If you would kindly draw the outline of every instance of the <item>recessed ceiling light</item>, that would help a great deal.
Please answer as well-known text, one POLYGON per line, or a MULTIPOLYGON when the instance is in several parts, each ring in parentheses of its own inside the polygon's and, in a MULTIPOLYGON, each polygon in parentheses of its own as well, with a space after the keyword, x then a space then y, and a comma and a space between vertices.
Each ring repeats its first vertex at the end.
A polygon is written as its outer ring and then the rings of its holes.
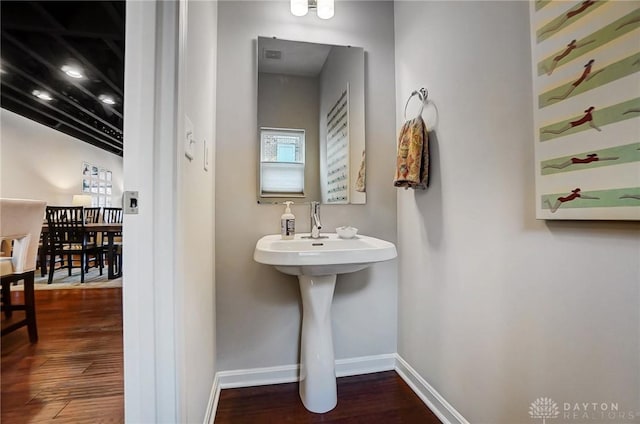
POLYGON ((64 73, 70 77, 78 79, 83 78, 84 76, 82 72, 82 69, 78 67, 70 65, 65 65, 61 67, 61 69, 64 73))
POLYGON ((44 100, 48 101, 53 100, 53 99, 49 93, 43 91, 37 90, 33 90, 32 93, 33 95, 42 100, 44 100))
POLYGON ((116 103, 113 97, 106 95, 103 94, 99 96, 99 100, 106 104, 110 105, 114 105, 116 103))

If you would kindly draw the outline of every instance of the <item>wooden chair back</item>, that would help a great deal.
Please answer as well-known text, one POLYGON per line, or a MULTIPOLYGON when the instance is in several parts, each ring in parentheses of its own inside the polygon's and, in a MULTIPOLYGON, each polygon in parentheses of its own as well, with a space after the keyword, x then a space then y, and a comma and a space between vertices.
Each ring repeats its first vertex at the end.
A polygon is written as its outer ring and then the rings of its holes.
POLYGON ((84 210, 83 206, 47 206, 46 213, 49 230, 50 242, 52 246, 59 247, 63 245, 78 244, 86 244, 86 238, 84 210))
POLYGON ((103 211, 103 223, 123 223, 123 212, 122 208, 114 207, 105 207, 103 211))
POLYGON ((85 207, 84 209, 84 213, 85 223, 99 223, 100 221, 100 215, 101 207, 85 207))

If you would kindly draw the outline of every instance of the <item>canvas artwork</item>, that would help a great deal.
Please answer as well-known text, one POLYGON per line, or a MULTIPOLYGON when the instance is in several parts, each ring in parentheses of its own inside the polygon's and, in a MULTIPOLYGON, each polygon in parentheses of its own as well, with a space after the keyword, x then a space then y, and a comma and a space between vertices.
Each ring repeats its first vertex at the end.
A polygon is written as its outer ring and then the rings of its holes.
POLYGON ((640 220, 640 1, 559 1, 537 0, 530 2, 534 102, 536 192, 536 218, 545 219, 640 220))

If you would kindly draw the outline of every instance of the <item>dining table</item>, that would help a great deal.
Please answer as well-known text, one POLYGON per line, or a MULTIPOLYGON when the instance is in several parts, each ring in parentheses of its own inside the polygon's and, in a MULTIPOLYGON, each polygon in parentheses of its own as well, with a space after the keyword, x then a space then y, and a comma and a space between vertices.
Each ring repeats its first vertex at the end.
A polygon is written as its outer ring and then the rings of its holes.
MULTIPOLYGON (((88 223, 83 225, 88 232, 103 233, 107 235, 107 243, 108 279, 114 279, 122 276, 122 267, 120 266, 116 274, 114 263, 115 249, 115 245, 114 241, 116 236, 120 236, 123 230, 123 223, 88 223)), ((49 236, 48 238, 49 229, 48 224, 44 223, 42 227, 42 235, 43 247, 40 253, 40 264, 44 267, 46 263, 46 255, 48 254, 49 246, 49 236)))

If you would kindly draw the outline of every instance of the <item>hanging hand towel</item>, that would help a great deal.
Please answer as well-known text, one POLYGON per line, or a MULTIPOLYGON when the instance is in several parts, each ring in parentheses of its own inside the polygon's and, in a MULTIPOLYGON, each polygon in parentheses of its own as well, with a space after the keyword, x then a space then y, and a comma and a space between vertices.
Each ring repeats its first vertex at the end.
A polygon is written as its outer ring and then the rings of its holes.
POLYGON ((429 158, 428 139, 428 132, 421 115, 404 123, 399 136, 396 169, 394 181, 394 186, 399 187, 419 189, 426 189, 428 185, 429 158))
POLYGON ((366 179, 365 175, 366 171, 365 158, 365 150, 363 150, 362 155, 361 162, 355 186, 355 190, 359 192, 366 192, 366 179))

